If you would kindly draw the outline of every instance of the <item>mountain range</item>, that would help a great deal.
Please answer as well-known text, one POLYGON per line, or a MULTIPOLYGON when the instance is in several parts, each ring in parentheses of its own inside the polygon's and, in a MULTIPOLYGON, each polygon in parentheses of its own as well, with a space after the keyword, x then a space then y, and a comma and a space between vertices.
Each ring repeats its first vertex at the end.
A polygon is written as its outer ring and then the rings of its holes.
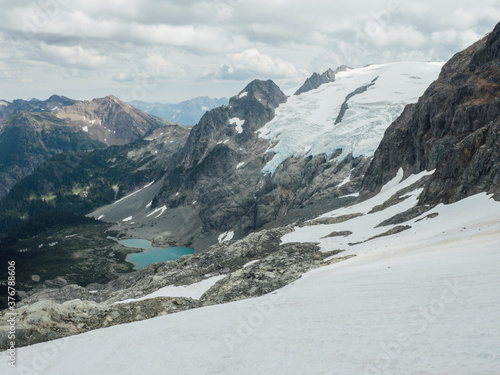
POLYGON ((197 124, 202 116, 208 111, 212 109, 223 105, 227 105, 228 99, 224 97, 222 98, 212 98, 205 96, 191 99, 174 104, 162 103, 149 103, 144 101, 136 100, 130 102, 131 105, 149 114, 171 121, 184 125, 193 125, 197 124))
MULTIPOLYGON (((24 102, 4 104, 0 138, 2 148, 28 137, 18 135, 13 129, 34 129, 40 140, 21 149, 25 154, 43 141, 44 159, 7 188, 8 193, 0 202, 4 233, 2 257, 17 260, 20 269, 35 259, 62 266, 57 270, 38 269, 38 280, 19 274, 20 297, 16 333, 19 346, 34 345, 18 349, 22 370, 72 374, 140 372, 147 361, 148 371, 162 373, 166 363, 180 373, 422 373, 487 374, 500 370, 500 361, 495 349, 500 333, 494 322, 499 319, 498 304, 500 229, 499 202, 500 114, 500 23, 491 33, 451 58, 446 64, 405 62, 372 65, 355 69, 345 67, 313 74, 295 94, 288 97, 273 81, 254 80, 223 105, 207 111, 193 128, 164 122, 110 97, 89 102, 60 102, 56 111, 51 104, 24 102), (123 248, 106 249, 105 234, 121 238, 146 238, 158 245, 194 247, 195 253, 170 262, 151 264, 136 271, 124 268, 123 248), (33 225, 50 213, 83 220, 64 223, 33 225), (94 264, 99 273, 108 274, 108 279, 76 279, 75 272, 89 272, 94 264), (72 148, 70 133, 90 145, 83 150, 72 148), (79 235, 75 249, 63 254, 71 236, 79 235), (70 139, 63 144, 49 140, 60 131, 70 139), (56 259, 42 245, 51 241, 56 259), (132 337, 143 345, 123 345, 132 337), (116 136, 104 139, 108 125, 116 136), (49 349, 59 360, 47 360, 49 349), (100 239, 88 244, 89 237, 100 239)), ((0 313, 0 349, 8 349, 8 309, 0 313)), ((5 164, 21 168, 26 161, 13 159, 11 151, 2 153, 5 164)))
POLYGON ((146 114, 112 96, 90 101, 75 101, 61 96, 53 96, 45 101, 33 100, 29 101, 17 100, 11 103, 3 101, 0 107, 0 172, 1 179, 0 188, 0 198, 4 197, 17 182, 29 175, 49 157, 62 152, 75 151, 84 151, 114 145, 123 145, 140 139, 161 127, 173 126, 174 123, 146 114))

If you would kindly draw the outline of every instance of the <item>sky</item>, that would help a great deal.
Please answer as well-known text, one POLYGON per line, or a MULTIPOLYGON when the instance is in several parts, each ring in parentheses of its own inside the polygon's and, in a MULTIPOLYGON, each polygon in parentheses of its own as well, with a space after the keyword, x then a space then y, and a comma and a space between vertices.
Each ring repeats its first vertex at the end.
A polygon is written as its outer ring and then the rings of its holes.
POLYGON ((497 0, 356 0, 349 1, 303 0, 215 0, 211 1, 179 0, 158 1, 154 0, 0 0, 0 98, 5 100, 38 98, 45 99, 54 93, 82 100, 113 94, 126 101, 177 102, 198 96, 227 97, 235 95, 254 79, 273 79, 283 90, 300 85, 311 73, 334 69, 343 64, 355 68, 369 64, 399 61, 447 61, 452 55, 485 36, 500 20, 500 7, 497 0))

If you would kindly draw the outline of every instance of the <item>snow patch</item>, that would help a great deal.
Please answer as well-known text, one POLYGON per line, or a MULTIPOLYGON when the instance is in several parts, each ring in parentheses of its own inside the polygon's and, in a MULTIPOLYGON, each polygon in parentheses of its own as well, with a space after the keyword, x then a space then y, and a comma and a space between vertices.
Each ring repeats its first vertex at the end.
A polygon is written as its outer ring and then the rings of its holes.
POLYGON ((359 192, 355 192, 357 193, 354 193, 346 195, 340 196, 339 198, 355 197, 359 197, 359 192))
POLYGON ((146 216, 147 217, 149 217, 159 212, 161 212, 154 218, 157 218, 161 216, 167 209, 167 205, 166 207, 165 205, 161 207, 156 209, 146 216))
POLYGON ((207 291, 220 280, 226 277, 226 275, 219 275, 203 280, 199 282, 188 285, 182 286, 176 286, 170 285, 162 288, 143 297, 136 299, 129 299, 117 302, 117 304, 140 301, 160 297, 183 297, 187 298, 200 299, 203 294, 207 291))
POLYGON ((351 181, 350 176, 351 175, 347 176, 338 186, 337 184, 337 188, 339 188, 345 185, 351 181))
POLYGON ((100 215, 97 219, 97 220, 101 220, 105 215, 100 215))
POLYGON ((258 260, 253 260, 249 262, 242 266, 244 267, 241 268, 246 268, 260 261, 260 259, 256 259, 258 260))
POLYGON ((122 222, 127 222, 132 220, 133 218, 133 216, 130 216, 122 220, 122 222))
POLYGON ((143 187, 132 193, 114 202, 113 205, 126 199, 135 195, 139 192, 148 187, 152 185, 156 181, 153 181, 143 187))
POLYGON ((248 92, 245 91, 243 92, 240 94, 239 94, 238 98, 242 98, 248 95, 248 92))
POLYGON ((219 243, 232 240, 232 239, 234 236, 234 231, 230 231, 223 233, 220 236, 219 234, 218 241, 219 243))
POLYGON ((238 133, 242 133, 243 131, 243 127, 242 127, 245 121, 239 118, 235 117, 228 120, 230 124, 235 124, 236 126, 236 128, 235 128, 238 133))
POLYGON ((82 127, 82 130, 86 132, 89 132, 89 130, 87 126, 83 126, 85 127, 82 127))
POLYGON ((244 165, 245 163, 246 162, 243 162, 239 163, 236 167, 236 169, 238 169, 244 165))

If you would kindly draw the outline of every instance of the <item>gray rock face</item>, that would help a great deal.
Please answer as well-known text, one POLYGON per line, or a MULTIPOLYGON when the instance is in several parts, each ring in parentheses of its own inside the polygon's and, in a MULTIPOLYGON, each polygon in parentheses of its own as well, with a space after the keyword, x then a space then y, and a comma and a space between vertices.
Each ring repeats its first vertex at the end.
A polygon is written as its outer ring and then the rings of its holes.
POLYGON ((399 168, 404 168, 405 176, 425 170, 437 169, 426 185, 420 199, 421 204, 449 203, 483 191, 497 194, 495 199, 500 199, 500 117, 500 23, 488 36, 453 57, 449 62, 445 64, 439 77, 426 91, 416 104, 407 106, 401 116, 388 128, 363 181, 363 188, 366 193, 374 192, 393 177, 399 168))
POLYGON ((306 92, 319 88, 323 84, 335 81, 335 74, 350 69, 346 66, 342 65, 335 70, 329 69, 321 74, 316 73, 316 72, 311 75, 304 83, 293 95, 299 95, 306 92))
MULTIPOLYGON (((23 346, 123 323, 136 321, 198 307, 258 296, 271 292, 299 278, 302 273, 318 267, 347 259, 349 257, 333 257, 341 251, 333 250, 322 254, 315 244, 290 243, 283 245, 279 244, 283 235, 292 231, 292 227, 283 227, 275 229, 256 232, 239 241, 214 245, 202 254, 183 257, 174 262, 152 264, 130 274, 125 275, 105 285, 91 284, 84 288, 74 285, 68 285, 61 279, 44 284, 47 288, 32 292, 17 304, 18 318, 16 328, 18 346, 23 346), (120 303, 115 302, 140 298, 168 285, 189 285, 213 276, 226 274, 198 300, 181 297, 160 297, 120 303), (332 258, 325 262, 325 258, 332 258)), ((8 325, 6 317, 7 309, 0 313, 0 350, 7 348, 8 325)))

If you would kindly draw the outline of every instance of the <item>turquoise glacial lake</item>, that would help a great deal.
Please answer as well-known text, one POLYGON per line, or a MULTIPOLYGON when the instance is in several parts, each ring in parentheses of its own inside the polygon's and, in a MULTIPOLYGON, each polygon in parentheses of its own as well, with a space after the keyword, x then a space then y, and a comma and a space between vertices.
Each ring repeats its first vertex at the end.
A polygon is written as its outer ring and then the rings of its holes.
POLYGON ((172 261, 177 259, 184 255, 193 254, 194 250, 190 248, 173 247, 167 248, 160 248, 152 247, 151 242, 143 239, 127 239, 125 240, 118 240, 119 243, 125 246, 134 248, 143 249, 143 251, 139 253, 132 253, 127 255, 126 261, 133 263, 135 265, 134 269, 139 269, 149 264, 166 261, 172 261))

